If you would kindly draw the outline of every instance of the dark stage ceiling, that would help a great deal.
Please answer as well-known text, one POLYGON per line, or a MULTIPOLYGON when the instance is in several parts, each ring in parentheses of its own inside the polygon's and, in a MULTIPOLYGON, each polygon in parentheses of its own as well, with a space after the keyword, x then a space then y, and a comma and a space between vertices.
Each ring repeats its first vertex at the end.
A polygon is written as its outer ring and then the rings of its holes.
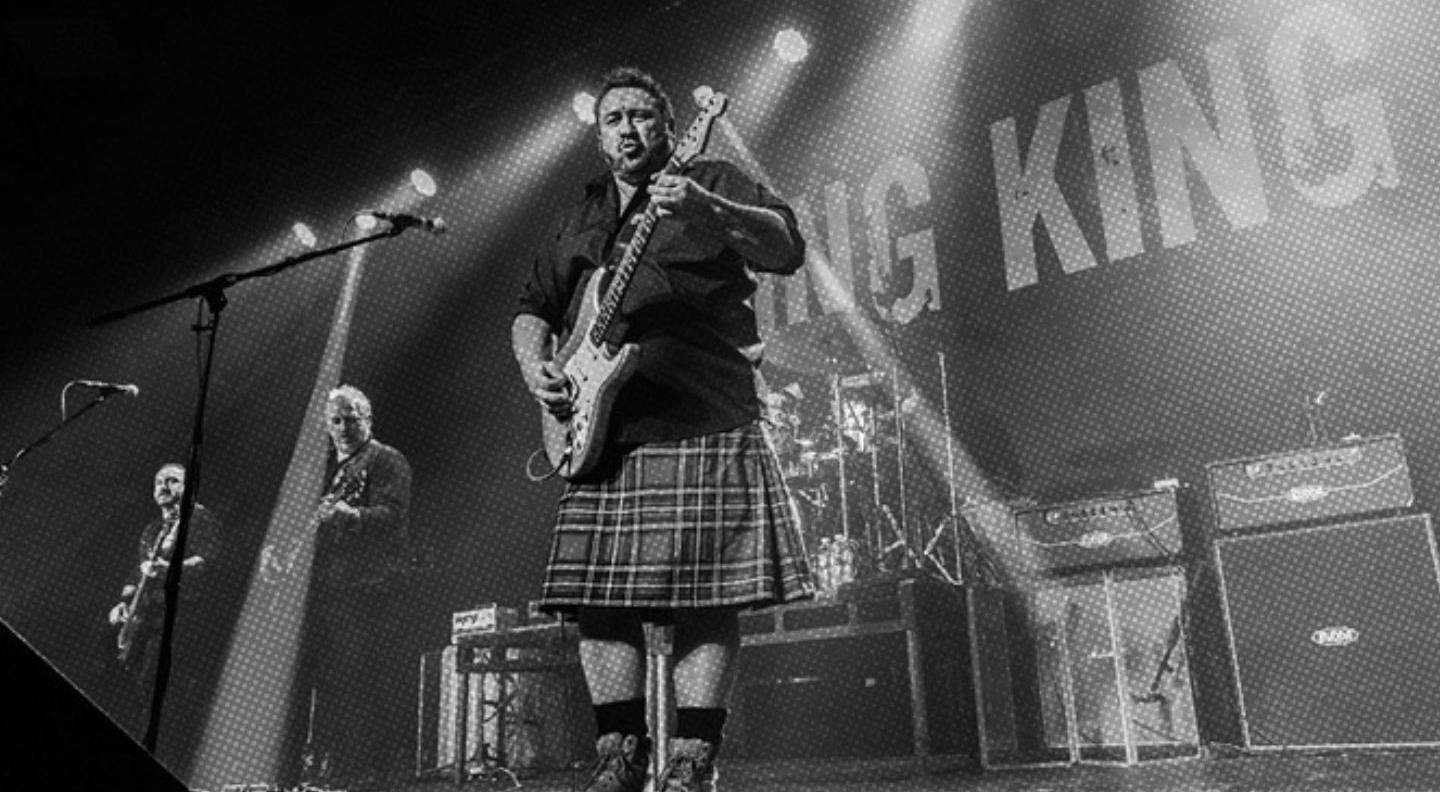
POLYGON ((338 162, 353 154, 358 139, 380 129, 423 125, 485 95, 504 96, 504 86, 596 46, 609 34, 623 40, 637 25, 680 8, 679 0, 614 0, 592 3, 532 0, 525 2, 420 2, 389 5, 331 3, 247 3, 169 11, 131 3, 70 3, 5 16, 0 44, 0 112, 7 120, 6 183, 11 186, 2 328, 8 342, 31 336, 58 319, 56 308, 87 292, 81 279, 112 280, 118 271, 184 268, 184 258, 214 254, 214 228, 196 228, 166 207, 221 207, 284 202, 271 181, 291 163, 329 154, 338 162), (234 186, 227 196, 214 193, 216 182, 234 186))

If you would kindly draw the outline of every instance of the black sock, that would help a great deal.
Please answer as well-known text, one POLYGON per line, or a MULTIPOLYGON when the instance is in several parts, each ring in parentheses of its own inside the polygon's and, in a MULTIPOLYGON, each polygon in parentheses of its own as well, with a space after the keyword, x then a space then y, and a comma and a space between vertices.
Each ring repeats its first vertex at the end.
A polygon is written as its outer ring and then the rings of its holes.
POLYGON ((646 717, 646 699, 642 697, 634 699, 597 705, 593 707, 595 715, 598 736, 617 732, 623 735, 647 736, 648 732, 646 717))
POLYGON ((718 745, 721 741, 723 730, 729 711, 724 708, 678 708, 676 715, 676 737, 686 739, 699 739, 718 745))

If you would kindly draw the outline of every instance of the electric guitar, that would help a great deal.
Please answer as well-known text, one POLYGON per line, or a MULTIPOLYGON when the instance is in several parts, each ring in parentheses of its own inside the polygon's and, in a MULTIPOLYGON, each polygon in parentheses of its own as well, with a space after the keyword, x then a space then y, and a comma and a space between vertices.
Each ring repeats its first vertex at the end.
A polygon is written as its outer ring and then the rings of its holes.
MULTIPOLYGON (((141 622, 139 615, 139 607, 147 591, 150 581, 160 577, 160 572, 153 575, 141 575, 125 607, 125 619, 120 626, 116 636, 117 658, 122 665, 128 663, 141 622)), ((147 560, 152 563, 158 558, 160 550, 164 542, 175 529, 175 523, 170 523, 157 536, 147 556, 147 560)))
MULTIPOLYGON (((554 358, 561 367, 573 405, 572 415, 562 420, 542 409, 542 431, 545 453, 553 469, 546 477, 558 473, 568 480, 582 477, 594 469, 603 452, 609 415, 617 394, 637 363, 635 343, 609 344, 604 340, 627 291, 639 261, 660 217, 654 203, 648 204, 619 263, 608 273, 597 273, 588 281, 575 327, 554 358)), ((714 120, 724 112, 729 98, 717 91, 710 98, 676 146, 662 173, 674 175, 705 149, 714 120)))
POLYGON ((262 580, 272 586, 271 608, 275 606, 279 591, 279 582, 295 577, 301 553, 315 534, 321 522, 321 517, 329 508, 340 502, 353 503, 364 490, 367 479, 364 470, 357 474, 346 472, 321 499, 305 529, 291 536, 285 541, 283 550, 277 545, 270 545, 262 550, 261 565, 262 580))

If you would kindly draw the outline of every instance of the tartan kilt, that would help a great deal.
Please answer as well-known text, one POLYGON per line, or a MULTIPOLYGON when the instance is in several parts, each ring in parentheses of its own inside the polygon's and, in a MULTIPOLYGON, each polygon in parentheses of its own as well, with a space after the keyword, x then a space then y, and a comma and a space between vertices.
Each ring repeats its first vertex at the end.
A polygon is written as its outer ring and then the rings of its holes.
POLYGON ((647 444, 630 449, 593 479, 570 482, 561 499, 539 607, 551 611, 572 611, 578 606, 654 608, 759 607, 813 596, 814 590, 797 522, 778 460, 759 421, 730 430, 684 440, 647 444))

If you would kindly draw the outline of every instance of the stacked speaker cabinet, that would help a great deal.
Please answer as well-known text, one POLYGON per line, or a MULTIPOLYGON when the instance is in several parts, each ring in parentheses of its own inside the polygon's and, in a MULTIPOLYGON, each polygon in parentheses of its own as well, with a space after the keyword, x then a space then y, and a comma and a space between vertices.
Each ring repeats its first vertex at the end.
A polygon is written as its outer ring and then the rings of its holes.
POLYGON ((1440 745, 1440 679, 1434 666, 1440 655, 1440 570, 1429 515, 1411 515, 1220 539, 1216 551, 1239 698, 1242 733, 1247 748, 1278 749, 1295 747, 1440 745))
POLYGON ((1338 446, 1210 465, 1218 535, 1214 549, 1244 746, 1255 750, 1440 744, 1440 679, 1433 666, 1440 655, 1440 563, 1429 515, 1400 513, 1411 504, 1409 477, 1398 436, 1387 436, 1338 446))
POLYGON ((1016 551, 1025 555, 1028 574, 1021 584, 1004 589, 973 589, 969 599, 982 766, 990 768, 1043 764, 1103 763, 1132 764, 1140 761, 1198 756, 1199 744, 1186 644, 1186 578, 1180 562, 1181 542, 1175 497, 1172 491, 1145 491, 1016 511, 1016 551))

